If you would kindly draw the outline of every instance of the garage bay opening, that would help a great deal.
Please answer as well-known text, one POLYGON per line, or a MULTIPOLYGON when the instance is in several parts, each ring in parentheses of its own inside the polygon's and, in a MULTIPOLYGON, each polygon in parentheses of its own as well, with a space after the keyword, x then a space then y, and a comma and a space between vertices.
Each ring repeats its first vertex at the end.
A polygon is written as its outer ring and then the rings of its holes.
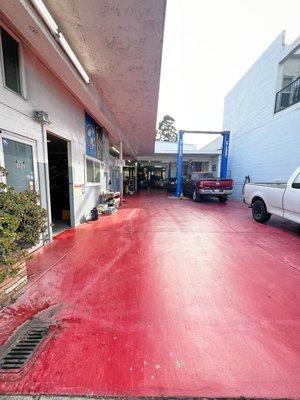
POLYGON ((69 227, 71 223, 70 218, 70 205, 69 182, 68 157, 68 142, 54 135, 48 133, 47 136, 48 160, 49 175, 51 210, 52 223, 53 225, 52 229, 54 235, 63 230, 69 227))

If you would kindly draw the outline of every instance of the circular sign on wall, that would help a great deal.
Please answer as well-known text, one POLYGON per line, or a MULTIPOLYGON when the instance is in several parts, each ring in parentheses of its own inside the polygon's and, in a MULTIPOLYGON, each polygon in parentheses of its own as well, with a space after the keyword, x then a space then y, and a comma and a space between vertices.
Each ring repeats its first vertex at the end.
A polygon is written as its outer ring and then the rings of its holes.
POLYGON ((92 152, 95 150, 96 145, 95 132, 94 128, 91 124, 87 124, 89 125, 86 125, 86 129, 87 145, 89 151, 92 152))

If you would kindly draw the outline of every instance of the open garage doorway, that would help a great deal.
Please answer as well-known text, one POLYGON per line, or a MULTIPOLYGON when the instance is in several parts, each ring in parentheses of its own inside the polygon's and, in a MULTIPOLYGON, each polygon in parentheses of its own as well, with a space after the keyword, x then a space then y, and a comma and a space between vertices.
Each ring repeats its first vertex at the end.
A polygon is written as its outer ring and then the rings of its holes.
POLYGON ((63 230, 68 228, 71 226, 70 193, 69 184, 70 180, 69 173, 68 150, 68 142, 52 134, 48 133, 47 134, 48 163, 49 175, 50 197, 51 209, 52 229, 53 235, 55 235, 63 230))

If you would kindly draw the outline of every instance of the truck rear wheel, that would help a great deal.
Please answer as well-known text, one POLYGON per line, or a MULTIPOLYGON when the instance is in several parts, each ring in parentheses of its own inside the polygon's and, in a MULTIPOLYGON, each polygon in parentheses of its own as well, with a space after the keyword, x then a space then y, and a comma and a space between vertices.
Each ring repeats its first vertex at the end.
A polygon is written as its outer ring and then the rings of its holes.
POLYGON ((258 199, 254 201, 252 205, 252 215, 255 221, 259 222, 260 223, 264 223, 269 221, 271 217, 271 214, 269 213, 268 212, 265 204, 263 200, 262 199, 258 199))
POLYGON ((196 188, 194 188, 192 196, 193 201, 198 202, 200 201, 200 197, 198 192, 196 188))

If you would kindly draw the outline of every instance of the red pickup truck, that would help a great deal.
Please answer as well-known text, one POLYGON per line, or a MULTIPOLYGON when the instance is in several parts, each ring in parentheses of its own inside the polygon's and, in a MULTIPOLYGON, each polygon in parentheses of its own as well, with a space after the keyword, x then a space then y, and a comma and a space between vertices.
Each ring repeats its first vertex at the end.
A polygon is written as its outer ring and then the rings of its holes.
POLYGON ((197 202, 204 196, 217 197, 220 202, 227 202, 228 196, 232 194, 233 188, 233 179, 223 179, 215 178, 212 173, 194 172, 190 175, 183 178, 182 183, 182 188, 183 194, 192 197, 193 200, 197 202))

